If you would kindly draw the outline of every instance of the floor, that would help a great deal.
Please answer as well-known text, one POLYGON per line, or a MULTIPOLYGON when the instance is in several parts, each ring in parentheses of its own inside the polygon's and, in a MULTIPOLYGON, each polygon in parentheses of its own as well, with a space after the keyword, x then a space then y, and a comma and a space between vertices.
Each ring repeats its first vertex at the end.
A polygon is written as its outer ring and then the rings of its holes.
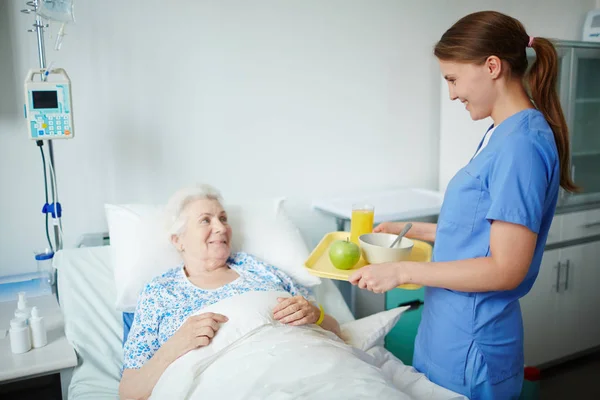
POLYGON ((568 362, 558 366, 542 371, 542 379, 540 387, 540 400, 547 400, 594 399, 600 399, 600 351, 588 356, 568 362))

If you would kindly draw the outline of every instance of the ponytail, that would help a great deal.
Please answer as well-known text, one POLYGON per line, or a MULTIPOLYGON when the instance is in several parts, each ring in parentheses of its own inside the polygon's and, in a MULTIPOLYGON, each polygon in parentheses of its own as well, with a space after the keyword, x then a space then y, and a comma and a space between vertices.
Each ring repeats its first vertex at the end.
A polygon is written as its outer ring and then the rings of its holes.
POLYGON ((581 189, 576 186, 571 177, 569 133, 557 91, 558 69, 558 56, 554 45, 546 38, 535 37, 530 45, 536 52, 536 59, 533 64, 525 79, 529 87, 531 97, 538 110, 542 113, 552 129, 558 151, 560 170, 560 185, 569 192, 577 192, 581 189))

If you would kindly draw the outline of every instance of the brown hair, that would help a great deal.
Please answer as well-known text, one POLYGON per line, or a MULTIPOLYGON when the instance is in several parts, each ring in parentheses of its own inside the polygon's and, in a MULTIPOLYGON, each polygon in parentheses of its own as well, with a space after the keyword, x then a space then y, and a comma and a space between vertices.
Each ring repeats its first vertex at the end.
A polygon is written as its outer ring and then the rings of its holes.
POLYGON ((514 76, 526 80, 533 103, 544 116, 553 132, 558 151, 560 167, 560 186, 571 192, 579 190, 570 176, 570 167, 569 132, 556 89, 558 77, 558 57, 555 47, 548 39, 535 37, 530 45, 536 52, 536 59, 527 73, 528 64, 526 50, 530 43, 530 38, 524 27, 518 20, 498 12, 490 11, 482 11, 465 16, 444 33, 434 50, 434 54, 439 60, 483 64, 489 56, 495 55, 509 66, 509 76, 514 76))

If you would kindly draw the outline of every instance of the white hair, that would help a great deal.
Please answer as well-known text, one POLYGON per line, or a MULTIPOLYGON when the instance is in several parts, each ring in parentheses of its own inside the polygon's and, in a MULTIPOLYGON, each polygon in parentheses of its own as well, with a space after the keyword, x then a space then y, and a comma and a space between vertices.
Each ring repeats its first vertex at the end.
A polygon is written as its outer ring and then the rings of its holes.
POLYGON ((180 236, 184 231, 188 222, 186 217, 182 215, 185 208, 191 203, 197 200, 204 199, 217 200, 221 205, 223 200, 219 191, 211 185, 205 184, 199 184, 189 187, 183 188, 174 193, 168 201, 165 208, 166 226, 168 232, 169 238, 173 235, 180 236))

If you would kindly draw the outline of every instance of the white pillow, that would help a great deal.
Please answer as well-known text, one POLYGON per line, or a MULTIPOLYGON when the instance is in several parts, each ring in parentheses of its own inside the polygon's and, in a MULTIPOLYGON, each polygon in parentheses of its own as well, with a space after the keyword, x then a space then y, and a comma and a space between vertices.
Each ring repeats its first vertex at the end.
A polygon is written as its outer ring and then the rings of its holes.
MULTIPOLYGON (((165 230, 163 214, 164 206, 142 205, 122 205, 106 204, 105 208, 113 254, 115 285, 117 294, 116 301, 117 311, 134 312, 139 294, 145 285, 153 278, 180 264, 181 258, 170 242, 165 230)), ((283 199, 278 199, 275 203, 275 207, 262 205, 226 205, 233 232, 232 243, 232 251, 244 251, 284 271, 299 283, 309 287, 317 285, 321 282, 319 278, 309 274, 302 264, 309 257, 309 251, 298 230, 286 215, 283 209, 283 199)))
POLYGON ((403 312, 410 308, 409 305, 404 307, 398 307, 390 310, 384 311, 346 323, 341 325, 342 336, 348 344, 356 348, 366 351, 377 345, 383 345, 383 341, 385 337, 397 323, 403 312))
POLYGON ((154 277, 177 265, 182 262, 181 257, 169 241, 162 224, 164 207, 148 205, 118 205, 106 204, 105 207, 112 251, 113 270, 116 292, 116 307, 118 311, 133 312, 136 306, 138 297, 145 284, 154 277))

